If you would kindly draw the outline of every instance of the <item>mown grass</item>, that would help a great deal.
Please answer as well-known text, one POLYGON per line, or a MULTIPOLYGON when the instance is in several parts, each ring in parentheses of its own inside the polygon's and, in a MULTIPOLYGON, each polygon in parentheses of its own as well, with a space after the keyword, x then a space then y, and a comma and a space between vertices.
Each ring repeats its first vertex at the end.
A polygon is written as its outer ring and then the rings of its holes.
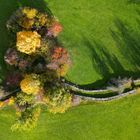
POLYGON ((73 61, 73 66, 69 73, 67 77, 70 81, 83 85, 96 86, 104 83, 108 79, 110 79, 110 77, 122 75, 125 76, 139 76, 139 68, 140 64, 139 62, 140 58, 139 56, 140 52, 139 49, 140 45, 139 40, 140 35, 139 33, 140 29, 139 22, 140 17, 139 14, 139 8, 138 0, 136 5, 135 0, 131 0, 131 2, 127 0, 103 0, 80 0, 74 1, 72 0, 68 1, 62 0, 58 1, 52 0, 50 1, 48 0, 48 4, 50 8, 53 12, 61 21, 64 27, 64 31, 61 35, 60 40, 63 42, 64 46, 68 48, 71 54, 73 61), (98 80, 102 80, 98 82, 98 80), (93 83, 92 85, 89 83, 93 83))
POLYGON ((140 94, 135 96, 130 96, 126 98, 106 103, 94 103, 86 105, 81 105, 77 107, 73 107, 64 114, 53 115, 49 113, 45 110, 42 113, 37 126, 33 131, 29 132, 11 132, 10 127, 12 123, 14 123, 15 116, 11 108, 9 109, 5 109, 4 111, 0 111, 0 139, 5 140, 46 140, 46 139, 53 140, 119 140, 139 140, 140 134, 140 129, 139 131, 140 123, 140 109, 139 105, 140 99, 140 94))
MULTIPOLYGON (((84 87, 95 87, 104 83, 108 79, 113 76, 117 76, 121 75, 126 76, 132 76, 139 77, 140 57, 139 58, 140 51, 140 4, 139 0, 75 0, 68 0, 70 1, 62 0, 57 1, 55 0, 31 0, 0 0, 0 77, 3 77, 6 72, 6 67, 3 60, 3 55, 6 49, 9 45, 10 39, 5 25, 7 20, 14 11, 20 6, 30 6, 45 10, 47 4, 55 15, 58 17, 64 28, 64 29, 59 39, 70 52, 73 63, 72 67, 67 76, 67 79, 80 85, 84 85, 84 87)), ((140 99, 140 95, 134 97, 108 103, 84 105, 70 109, 67 113, 60 115, 51 115, 44 110, 39 121, 37 128, 29 133, 20 133, 16 132, 12 133, 10 127, 15 118, 13 109, 6 109, 0 113, 0 139, 6 140, 10 140, 14 139, 19 140, 47 140, 45 139, 54 140, 103 140, 139 140, 140 134, 139 130, 140 124, 140 109, 139 105, 140 99)))

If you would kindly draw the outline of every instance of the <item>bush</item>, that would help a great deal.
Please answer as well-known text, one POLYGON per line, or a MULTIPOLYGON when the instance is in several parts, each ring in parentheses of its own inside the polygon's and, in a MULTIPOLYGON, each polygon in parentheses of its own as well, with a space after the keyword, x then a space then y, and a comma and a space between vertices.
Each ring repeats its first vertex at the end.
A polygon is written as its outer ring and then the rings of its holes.
POLYGON ((15 101, 18 107, 22 107, 20 106, 24 107, 23 106, 25 107, 29 105, 32 105, 34 102, 33 96, 31 95, 25 94, 27 93, 20 92, 18 93, 17 94, 14 98, 15 101))
POLYGON ((29 130, 35 127, 38 117, 40 113, 40 109, 39 104, 45 104, 47 103, 49 111, 55 113, 62 113, 66 111, 71 105, 71 96, 69 92, 63 88, 62 79, 59 77, 64 77, 69 69, 70 59, 67 51, 58 44, 57 38, 58 34, 62 31, 62 27, 56 18, 52 14, 48 13, 41 13, 36 9, 28 7, 22 7, 17 10, 10 18, 7 23, 7 27, 13 34, 13 39, 10 47, 6 52, 4 58, 5 62, 10 66, 9 71, 10 75, 8 75, 3 85, 5 87, 4 90, 8 92, 7 99, 12 94, 13 98, 8 99, 4 103, 4 101, 0 102, 0 106, 2 107, 9 104, 10 105, 14 103, 15 107, 17 111, 18 118, 16 123, 12 126, 12 130, 21 130, 19 131, 29 130), (61 87, 56 87, 59 85, 61 87), (46 90, 45 85, 47 88, 46 90))
POLYGON ((39 79, 39 76, 36 74, 29 74, 31 75, 26 75, 24 79, 21 81, 20 86, 21 90, 25 93, 30 95, 31 94, 37 94, 41 89, 41 83, 39 79))
POLYGON ((21 131, 29 131, 33 129, 36 125, 40 114, 40 107, 29 107, 27 108, 23 111, 17 112, 18 118, 16 122, 11 128, 12 131, 18 131, 16 130, 21 131))
POLYGON ((56 88, 48 90, 49 91, 45 94, 47 94, 45 98, 45 101, 47 104, 49 112, 56 114, 57 113, 63 113, 71 106, 71 102, 72 98, 70 93, 68 92, 70 91, 64 90, 66 89, 60 87, 56 87, 56 88))

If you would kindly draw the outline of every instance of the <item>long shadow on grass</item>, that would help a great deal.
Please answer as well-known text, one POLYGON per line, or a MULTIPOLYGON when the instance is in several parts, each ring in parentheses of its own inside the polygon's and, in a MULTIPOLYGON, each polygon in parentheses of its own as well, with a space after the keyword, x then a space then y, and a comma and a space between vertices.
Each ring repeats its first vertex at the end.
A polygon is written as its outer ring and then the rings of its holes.
POLYGON ((89 42, 91 41, 85 40, 85 42, 84 42, 86 46, 90 49, 92 61, 93 67, 96 71, 98 73, 103 77, 106 79, 108 79, 110 76, 111 71, 117 75, 125 71, 123 67, 116 56, 112 54, 105 49, 106 47, 102 44, 95 41, 94 40, 94 45, 93 45, 89 42))
POLYGON ((119 61, 117 57, 109 52, 109 51, 104 48, 106 48, 100 41, 100 43, 94 40, 92 44, 86 37, 84 37, 84 41, 83 43, 89 48, 91 53, 90 56, 92 60, 93 69, 99 74, 103 77, 103 79, 90 84, 84 85, 76 85, 78 86, 85 89, 97 89, 104 85, 105 87, 110 78, 117 77, 121 76, 122 78, 127 77, 132 77, 137 78, 139 74, 139 71, 132 72, 130 71, 126 71, 122 65, 119 61))
MULTIPOLYGON (((100 42, 101 43, 94 41, 93 45, 87 38, 84 42, 87 47, 89 47, 93 64, 93 68, 101 75, 102 75, 103 79, 91 84, 81 86, 79 87, 88 88, 97 88, 101 86, 106 84, 108 80, 112 77, 119 77, 117 76, 126 77, 131 77, 136 78, 140 76, 140 71, 139 73, 140 67, 140 32, 136 31, 135 31, 129 26, 124 24, 120 19, 116 19, 114 22, 115 26, 116 24, 117 31, 111 30, 110 29, 112 37, 121 53, 128 62, 129 63, 130 63, 135 67, 135 71, 126 71, 125 69, 119 61, 117 57, 115 55, 111 54, 105 49, 106 47, 100 42), (112 72, 109 71, 111 70, 112 72)), ((139 22, 138 24, 140 25, 139 19, 138 21, 139 22)))
POLYGON ((114 22, 118 30, 119 31, 115 31, 111 30, 111 33, 112 37, 116 43, 116 45, 119 49, 122 54, 129 62, 135 66, 135 70, 138 71, 139 71, 140 65, 140 32, 135 31, 129 26, 124 24, 120 19, 116 19, 114 22))
POLYGON ((100 42, 98 42, 94 40, 92 42, 85 38, 84 36, 84 41, 83 43, 90 49, 92 62, 94 70, 98 73, 103 77, 103 79, 93 83, 86 85, 78 85, 81 87, 87 89, 92 89, 100 87, 104 85, 105 87, 110 78, 115 77, 121 76, 122 78, 125 77, 133 77, 134 79, 140 76, 140 71, 139 73, 140 67, 140 32, 136 31, 135 31, 129 26, 123 23, 120 19, 116 19, 114 22, 118 31, 110 30, 112 37, 121 53, 127 61, 129 63, 135 67, 135 71, 129 71, 125 70, 125 69, 119 61, 119 59, 104 48, 107 48, 100 42))
POLYGON ((136 21, 137 21, 139 29, 140 30, 140 10, 138 8, 136 11, 139 16, 139 17, 137 17, 136 21))
POLYGON ((15 10, 16 10, 21 6, 28 6, 36 8, 40 10, 41 11, 46 11, 46 10, 50 12, 48 8, 47 7, 46 2, 45 4, 44 0, 0 0, 0 78, 3 78, 6 72, 6 66, 3 59, 3 56, 6 50, 9 47, 10 43, 10 39, 11 41, 9 34, 8 36, 8 32, 6 28, 6 23, 9 18, 15 10))
POLYGON ((140 0, 128 0, 128 3, 131 4, 140 4, 140 0))

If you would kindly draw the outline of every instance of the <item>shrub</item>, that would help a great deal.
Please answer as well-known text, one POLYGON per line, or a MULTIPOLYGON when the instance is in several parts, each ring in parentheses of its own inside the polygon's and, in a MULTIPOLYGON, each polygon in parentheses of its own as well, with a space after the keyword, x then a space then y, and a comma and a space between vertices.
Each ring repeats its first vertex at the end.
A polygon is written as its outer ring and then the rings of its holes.
POLYGON ((64 48, 58 47, 54 49, 53 49, 51 57, 51 62, 46 66, 50 69, 56 71, 57 75, 60 76, 65 76, 65 75, 67 72, 69 68, 70 64, 70 60, 69 56, 67 52, 64 48))
POLYGON ((19 59, 17 51, 15 49, 11 48, 9 48, 6 52, 5 56, 4 57, 5 62, 10 65, 17 65, 18 57, 19 59))
POLYGON ((41 43, 40 38, 41 37, 38 33, 34 31, 35 32, 29 31, 20 31, 22 32, 18 32, 17 35, 17 44, 16 42, 17 50, 19 51, 26 54, 30 54, 35 53, 37 48, 40 48, 41 43))
POLYGON ((14 105, 14 98, 12 97, 4 101, 0 101, 0 108, 4 107, 8 105, 9 106, 14 105))
POLYGON ((36 94, 40 91, 41 87, 41 83, 38 76, 39 75, 33 74, 29 75, 26 75, 24 79, 21 81, 20 86, 21 89, 24 93, 29 94, 36 94))
POLYGON ((47 102, 48 109, 50 112, 55 114, 58 113, 63 113, 71 106, 71 102, 72 98, 69 92, 65 90, 66 89, 60 87, 56 87, 56 88, 48 90, 49 91, 45 94, 47 94, 44 100, 45 100, 46 104, 47 102))
POLYGON ((7 28, 15 34, 13 34, 13 39, 11 43, 12 47, 7 50, 4 58, 6 63, 12 66, 9 70, 10 75, 8 75, 4 82, 4 91, 8 92, 7 96, 5 101, 0 102, 0 106, 10 105, 14 104, 17 111, 16 113, 18 118, 17 122, 12 126, 12 130, 21 130, 19 131, 29 130, 35 127, 40 111, 39 104, 47 105, 50 112, 55 113, 62 113, 66 111, 71 105, 71 95, 68 90, 64 89, 63 81, 60 77, 64 77, 67 72, 70 65, 70 59, 67 51, 58 44, 57 38, 58 34, 63 30, 61 25, 52 14, 48 13, 41 13, 36 9, 28 7, 24 7, 18 9, 10 18, 7 23, 7 28), (12 92, 13 98, 9 98, 12 92))
POLYGON ((15 72, 11 73, 10 71, 9 75, 8 73, 3 83, 4 84, 4 88, 7 92, 7 89, 9 91, 17 89, 20 85, 20 81, 21 81, 23 77, 22 76, 19 72, 15 72))
POLYGON ((24 7, 22 10, 22 12, 27 18, 32 19, 35 17, 38 12, 36 9, 27 7, 24 7))
POLYGON ((37 107, 29 107, 27 108, 23 111, 17 112, 18 118, 15 124, 11 126, 12 131, 18 131, 16 130, 21 131, 29 131, 33 129, 36 125, 40 114, 40 107, 36 106, 37 107))
POLYGON ((31 95, 25 94, 27 93, 20 92, 18 93, 17 94, 14 98, 15 101, 18 107, 25 107, 29 105, 32 105, 34 102, 33 96, 31 95))
POLYGON ((50 36, 54 36, 55 37, 62 31, 62 27, 60 23, 56 21, 55 20, 49 28, 48 31, 48 35, 50 36))

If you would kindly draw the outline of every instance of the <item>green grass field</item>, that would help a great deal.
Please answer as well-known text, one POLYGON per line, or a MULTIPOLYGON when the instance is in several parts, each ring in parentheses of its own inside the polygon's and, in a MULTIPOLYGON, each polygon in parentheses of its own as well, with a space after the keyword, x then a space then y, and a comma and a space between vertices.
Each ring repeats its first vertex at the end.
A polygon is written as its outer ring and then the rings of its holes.
POLYGON ((64 30, 59 39, 63 42, 64 46, 68 48, 71 54, 73 61, 73 66, 69 73, 67 77, 70 81, 80 84, 84 85, 97 82, 96 81, 104 79, 104 80, 108 79, 112 76, 117 75, 138 75, 140 65, 139 61, 140 61, 139 53, 140 55, 139 46, 140 48, 139 38, 140 22, 139 24, 140 17, 139 13, 140 5, 136 4, 129 3, 128 0, 87 0, 77 0, 76 2, 72 0, 68 1, 67 2, 63 0, 59 1, 51 0, 53 1, 48 1, 48 5, 53 12, 60 20, 64 26, 64 30))
POLYGON ((3 140, 48 140, 103 140, 139 140, 140 136, 140 108, 139 104, 140 100, 140 95, 136 95, 128 98, 125 98, 121 100, 108 103, 94 103, 87 105, 82 105, 77 107, 73 107, 64 114, 60 115, 53 115, 44 110, 42 113, 37 126, 34 130, 28 133, 11 132, 10 127, 13 122, 15 118, 12 109, 6 109, 0 113, 0 139, 3 140))
MULTIPOLYGON (((7 20, 14 11, 20 6, 30 6, 45 10, 47 5, 51 9, 53 13, 61 22, 64 28, 59 38, 62 43, 69 51, 73 62, 72 67, 66 77, 69 81, 82 85, 90 87, 95 87, 102 84, 111 77, 121 75, 139 77, 140 63, 140 0, 68 0, 23 0, 0 0, 0 75, 1 79, 6 72, 6 67, 3 61, 3 55, 10 42, 10 38, 5 25, 7 20)), ((10 130, 10 126, 14 121, 15 117, 12 109, 6 109, 0 112, 0 140, 47 140, 45 139, 52 140, 139 140, 140 136, 139 127, 140 129, 140 95, 127 98, 109 103, 93 104, 74 107, 64 114, 60 115, 51 115, 44 110, 40 118, 39 123, 35 130, 29 133, 12 133, 10 130)))

